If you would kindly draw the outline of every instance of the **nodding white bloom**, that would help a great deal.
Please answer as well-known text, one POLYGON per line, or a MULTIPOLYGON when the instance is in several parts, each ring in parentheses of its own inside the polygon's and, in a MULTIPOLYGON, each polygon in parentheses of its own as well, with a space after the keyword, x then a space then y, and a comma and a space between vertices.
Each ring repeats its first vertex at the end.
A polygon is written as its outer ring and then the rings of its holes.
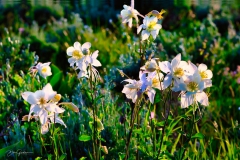
POLYGON ((53 91, 52 87, 49 83, 41 90, 39 90, 33 93, 34 92, 26 92, 22 93, 22 96, 24 100, 31 104, 28 120, 29 122, 32 113, 34 113, 38 116, 39 116, 41 124, 45 124, 47 120, 48 112, 63 113, 65 110, 59 107, 56 102, 54 102, 50 101, 54 98, 57 93, 54 91, 53 91))
POLYGON ((154 40, 155 38, 156 40, 157 34, 158 36, 159 31, 162 27, 162 25, 157 23, 158 22, 158 18, 154 16, 148 17, 150 16, 145 16, 145 18, 143 20, 143 24, 138 27, 137 32, 138 34, 143 28, 142 34, 141 32, 142 40, 144 40, 148 39, 151 34, 154 40))
POLYGON ((58 112, 57 114, 56 112, 54 117, 54 112, 51 112, 48 116, 48 118, 50 118, 51 123, 58 123, 64 126, 65 126, 66 129, 67 127, 63 121, 58 115, 58 112), (55 120, 54 118, 55 116, 55 120))
POLYGON ((52 75, 51 68, 50 67, 50 63, 52 62, 43 63, 43 64, 39 62, 36 66, 36 70, 37 69, 39 74, 44 78, 46 78, 48 76, 52 75))
POLYGON ((70 56, 72 57, 68 59, 68 63, 69 62, 71 67, 73 67, 75 63, 80 69, 87 67, 85 65, 85 63, 81 63, 81 61, 85 61, 84 60, 85 55, 87 55, 89 51, 90 46, 91 48, 91 43, 87 42, 82 45, 78 42, 75 42, 73 46, 67 48, 67 52, 66 50, 68 56, 70 56))
POLYGON ((181 61, 181 54, 178 54, 171 62, 171 64, 167 61, 160 62, 159 64, 161 71, 162 71, 167 74, 164 79, 163 84, 163 89, 166 89, 172 82, 173 79, 174 81, 174 87, 171 89, 174 91, 179 91, 179 83, 183 83, 183 81, 186 76, 186 71, 188 68, 188 63, 184 61, 181 61))
POLYGON ((41 125, 41 134, 45 134, 49 131, 50 125, 50 124, 47 120, 46 123, 41 125))
POLYGON ((198 70, 201 77, 202 81, 204 81, 204 88, 210 87, 212 86, 212 82, 211 79, 213 76, 213 74, 211 70, 208 70, 206 65, 205 64, 201 64, 198 66, 198 70))
POLYGON ((87 55, 86 57, 86 61, 87 63, 92 65, 93 66, 97 67, 101 66, 101 64, 97 59, 99 51, 97 50, 95 51, 90 55, 87 55))
POLYGON ((156 59, 151 59, 151 60, 146 62, 144 66, 141 67, 141 70, 144 70, 147 74, 149 72, 153 72, 157 70, 161 70, 160 69, 156 61, 156 59))
POLYGON ((146 79, 145 74, 142 74, 141 70, 139 73, 139 79, 141 80, 135 81, 137 80, 127 79, 123 81, 130 83, 125 85, 122 91, 122 93, 125 93, 127 98, 130 99, 132 99, 132 102, 135 103, 138 98, 140 93, 144 92, 146 88, 148 85, 146 83, 146 79))
POLYGON ((200 75, 196 66, 190 62, 189 67, 190 65, 190 70, 194 69, 194 71, 192 75, 188 75, 184 81, 184 83, 182 83, 179 85, 181 90, 182 90, 181 95, 181 106, 182 108, 186 108, 194 103, 198 102, 203 105, 206 106, 208 106, 209 105, 208 98, 207 94, 203 91, 204 87, 204 81, 202 81, 201 75, 200 75))
MULTIPOLYGON (((99 79, 100 77, 98 72, 94 67, 94 66, 97 67, 101 66, 101 64, 97 59, 99 50, 98 52, 98 50, 94 52, 90 55, 86 55, 84 59, 85 60, 78 63, 86 63, 85 64, 81 66, 85 66, 85 68, 80 69, 80 71, 78 75, 78 78, 85 77, 89 78, 91 73, 92 73, 92 78, 95 79, 99 79), (91 64, 91 68, 90 66, 91 64)), ((80 67, 81 64, 79 64, 80 67)))
POLYGON ((123 21, 121 22, 124 23, 128 23, 128 25, 131 29, 132 25, 132 21, 134 17, 135 18, 138 24, 138 19, 137 15, 140 13, 138 11, 131 7, 126 5, 123 5, 123 9, 124 8, 121 12, 121 16, 123 21))
POLYGON ((163 74, 155 71, 155 72, 148 73, 148 75, 146 78, 146 74, 143 74, 142 77, 142 81, 143 83, 142 88, 147 94, 151 103, 154 103, 154 98, 156 93, 157 92, 153 89, 156 88, 160 90, 162 90, 162 85, 161 81, 163 78, 164 77, 163 74))
POLYGON ((164 75, 162 73, 158 72, 155 71, 155 72, 148 73, 148 75, 147 79, 150 80, 151 83, 150 83, 149 87, 151 87, 161 90, 163 90, 162 81, 164 79, 164 75))
POLYGON ((43 63, 39 62, 36 66, 31 67, 30 70, 31 73, 36 73, 37 71, 40 75, 41 76, 46 79, 46 77, 52 75, 51 69, 50 67, 50 63, 52 62, 43 63))
POLYGON ((46 134, 49 130, 50 126, 50 122, 53 123, 58 123, 65 126, 66 129, 67 127, 63 121, 60 117, 59 118, 57 113, 55 113, 55 120, 54 117, 54 112, 52 112, 46 117, 50 119, 50 121, 48 120, 47 119, 46 123, 41 125, 41 134, 46 134))

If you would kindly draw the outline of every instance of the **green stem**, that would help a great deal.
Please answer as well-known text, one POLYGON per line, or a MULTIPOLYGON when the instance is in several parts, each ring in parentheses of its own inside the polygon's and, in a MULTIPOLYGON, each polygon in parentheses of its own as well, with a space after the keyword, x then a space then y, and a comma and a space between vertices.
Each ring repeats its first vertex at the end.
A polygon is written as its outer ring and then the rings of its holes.
MULTIPOLYGON (((159 151, 157 156, 157 160, 160 155, 163 142, 165 131, 166 126, 169 114, 170 114, 170 105, 169 105, 167 117, 165 119, 164 125, 162 130, 162 134, 160 144, 159 151)), ((165 114, 166 104, 168 98, 171 94, 171 89, 169 89, 167 96, 164 102, 164 112, 165 114)), ((171 96, 170 101, 172 98, 171 96)))
POLYGON ((132 115, 131 116, 130 125, 130 129, 129 134, 126 145, 126 149, 125 156, 124 160, 127 160, 129 152, 129 147, 131 138, 134 125, 134 120, 135 122, 136 114, 137 116, 139 111, 138 104, 141 103, 142 95, 138 98, 140 99, 136 101, 134 106, 132 115))
MULTIPOLYGON (((188 138, 187 142, 185 143, 188 144, 190 142, 193 132, 195 121, 195 103, 193 106, 193 110, 192 123, 191 121, 192 125, 190 135, 188 138)), ((186 147, 184 147, 184 151, 183 152, 180 160, 182 160, 184 157, 184 155, 186 151, 186 147)))
POLYGON ((100 158, 98 156, 99 152, 98 152, 99 150, 97 136, 97 110, 96 104, 94 102, 94 95, 93 93, 95 89, 93 85, 93 80, 92 82, 93 76, 91 70, 92 70, 91 67, 91 63, 90 65, 90 75, 89 79, 90 83, 91 91, 92 107, 93 111, 93 151, 94 159, 97 160, 100 158))

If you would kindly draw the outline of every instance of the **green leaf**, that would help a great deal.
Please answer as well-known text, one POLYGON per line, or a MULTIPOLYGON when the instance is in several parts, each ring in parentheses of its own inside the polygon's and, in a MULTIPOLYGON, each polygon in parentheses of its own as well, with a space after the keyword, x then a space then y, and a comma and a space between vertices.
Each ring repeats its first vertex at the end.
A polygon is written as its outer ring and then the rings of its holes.
POLYGON ((155 124, 157 125, 155 126, 159 127, 163 127, 165 123, 165 121, 162 121, 155 124))
POLYGON ((134 129, 133 132, 137 134, 142 134, 142 129, 141 128, 139 129, 134 129))
POLYGON ((0 158, 6 155, 7 157, 8 152, 13 150, 14 148, 18 149, 22 149, 20 148, 24 147, 24 141, 22 140, 10 146, 0 149, 0 158))
POLYGON ((60 158, 58 159, 60 160, 64 160, 66 158, 67 154, 62 154, 60 158))
POLYGON ((78 160, 84 160, 88 157, 82 157, 78 160))
POLYGON ((62 78, 63 73, 61 72, 59 72, 53 76, 50 81, 50 84, 54 87, 59 83, 62 78))
POLYGON ((50 78, 50 84, 54 87, 56 87, 57 84, 61 82, 60 81, 62 78, 63 73, 62 72, 58 67, 53 64, 51 64, 52 77, 48 77, 50 78))
POLYGON ((204 139, 204 135, 201 133, 197 133, 191 137, 192 139, 196 138, 197 139, 204 139))
POLYGON ((79 138, 80 141, 82 141, 86 142, 90 140, 91 140, 91 136, 87 135, 81 135, 79 138))
POLYGON ((160 91, 156 90, 156 92, 154 100, 154 104, 159 103, 161 100, 161 96, 160 91))

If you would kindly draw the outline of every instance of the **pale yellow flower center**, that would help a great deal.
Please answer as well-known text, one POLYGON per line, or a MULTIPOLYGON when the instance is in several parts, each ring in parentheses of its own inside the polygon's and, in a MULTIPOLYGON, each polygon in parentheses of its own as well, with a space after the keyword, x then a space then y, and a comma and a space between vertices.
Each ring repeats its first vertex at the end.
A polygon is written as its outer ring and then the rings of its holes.
POLYGON ((148 25, 148 29, 151 30, 153 30, 157 22, 153 21, 151 21, 148 25))
POLYGON ((194 92, 198 90, 198 83, 194 82, 189 82, 187 85, 187 90, 191 92, 194 92))
POLYGON ((47 101, 42 97, 41 99, 40 97, 39 103, 41 106, 45 104, 46 104, 47 101))
POLYGON ((184 72, 182 68, 176 68, 174 72, 174 76, 179 77, 179 78, 183 76, 184 74, 184 72))
POLYGON ((208 76, 206 72, 202 71, 199 72, 199 73, 202 79, 204 79, 208 78, 208 76))
POLYGON ((47 71, 47 67, 43 67, 41 71, 43 72, 41 73, 46 73, 47 71))
POLYGON ((72 54, 72 57, 76 59, 81 59, 84 55, 80 52, 78 50, 74 50, 72 54))

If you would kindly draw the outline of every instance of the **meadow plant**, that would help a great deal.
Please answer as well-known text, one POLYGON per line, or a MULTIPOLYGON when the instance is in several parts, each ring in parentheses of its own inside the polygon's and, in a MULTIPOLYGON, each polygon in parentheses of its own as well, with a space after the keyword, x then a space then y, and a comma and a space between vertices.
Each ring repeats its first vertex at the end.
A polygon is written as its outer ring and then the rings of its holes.
MULTIPOLYGON (((122 82, 127 82, 122 91, 128 99, 131 99, 134 104, 130 122, 130 128, 126 144, 125 160, 129 158, 129 148, 131 141, 133 129, 134 129, 135 119, 137 119, 137 129, 139 129, 141 118, 139 115, 142 106, 149 100, 150 104, 148 105, 154 104, 154 100, 156 93, 156 89, 159 90, 160 98, 164 105, 164 112, 168 111, 167 116, 163 115, 164 120, 164 125, 158 142, 156 142, 156 137, 154 137, 153 142, 154 152, 152 157, 157 159, 165 154, 162 149, 162 145, 165 138, 165 128, 167 128, 167 124, 171 104, 169 104, 169 108, 166 108, 166 102, 171 100, 172 91, 175 92, 180 92, 178 96, 181 96, 181 108, 188 108, 192 105, 192 124, 196 123, 195 118, 197 111, 196 112, 197 107, 200 115, 201 115, 201 111, 199 108, 199 103, 204 106, 208 106, 209 104, 207 94, 203 90, 208 87, 212 87, 212 72, 208 70, 206 64, 200 64, 198 68, 193 63, 184 61, 181 60, 181 54, 178 54, 171 62, 165 61, 160 61, 157 57, 149 56, 147 62, 145 53, 148 43, 153 41, 159 33, 159 31, 162 27, 157 20, 163 18, 162 15, 165 11, 163 9, 160 13, 154 10, 153 10, 144 17, 143 22, 137 29, 137 33, 141 33, 141 38, 139 51, 141 56, 141 62, 144 61, 145 65, 140 68, 139 76, 139 80, 130 79, 122 70, 119 70, 120 74, 128 78, 122 82), (159 147, 157 152, 156 148, 157 143, 159 147), (144 98, 145 92, 148 98, 144 98)), ((129 15, 123 14, 123 23, 127 22, 126 17, 129 18, 129 22, 132 23, 132 17, 138 20, 137 15, 139 15, 137 11, 132 8, 128 7, 129 15)), ((192 129, 187 141, 186 145, 192 137, 194 125, 192 125, 192 129)), ((152 125, 152 133, 156 135, 155 127, 152 125)), ((139 150, 137 148, 136 159, 139 159, 139 150)), ((154 118, 155 113, 150 111, 151 113, 151 118, 154 118)), ((124 6, 124 10, 120 13, 126 13, 126 6, 124 6)), ((186 150, 184 150, 181 157, 183 158, 186 150)), ((137 136, 137 141, 140 141, 139 136, 137 136)), ((129 28, 133 27, 130 23, 129 28)))

